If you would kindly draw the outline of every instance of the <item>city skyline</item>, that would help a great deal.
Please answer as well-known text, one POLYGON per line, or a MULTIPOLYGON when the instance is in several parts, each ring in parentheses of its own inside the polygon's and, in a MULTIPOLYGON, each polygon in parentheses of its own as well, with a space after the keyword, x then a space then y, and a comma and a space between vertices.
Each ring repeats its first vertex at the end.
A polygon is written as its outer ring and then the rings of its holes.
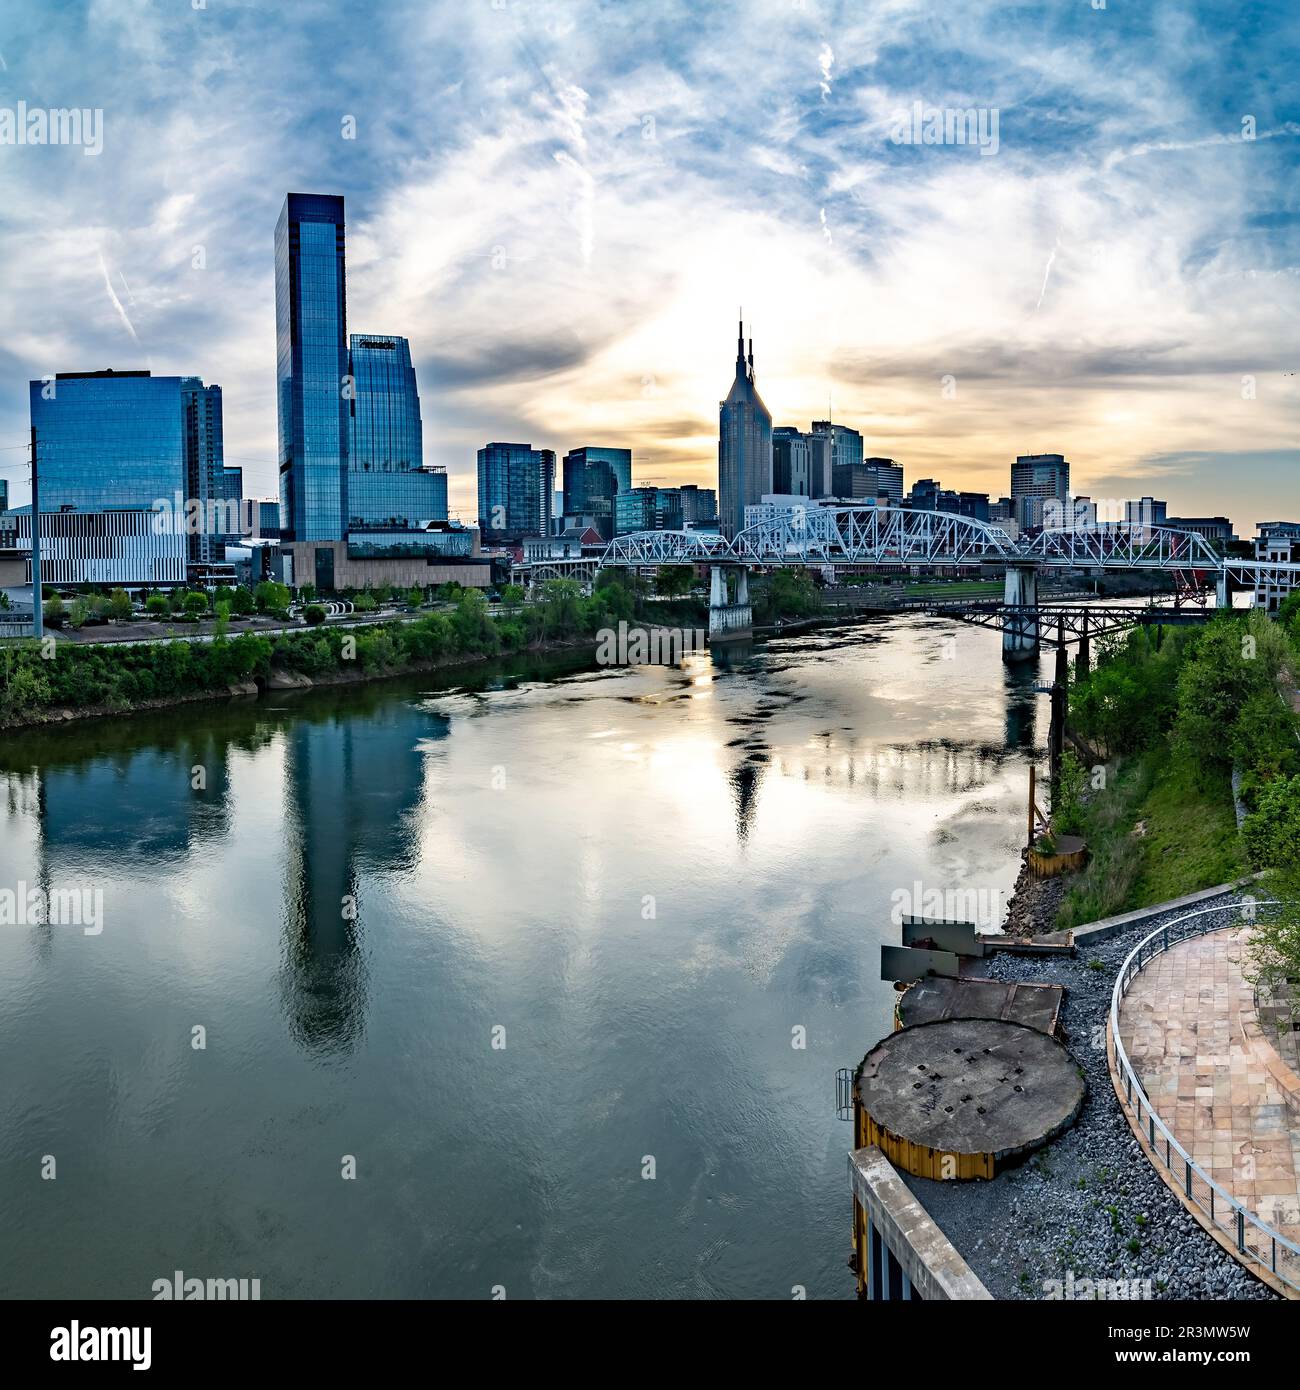
MULTIPOLYGON (((1217 53, 1215 7, 1152 14, 1023 6, 1007 31, 1018 62, 1039 72, 1031 94, 988 31, 986 5, 943 18, 904 0, 859 17, 838 6, 778 7, 717 7, 702 17, 668 4, 634 30, 582 5, 488 8, 455 20, 419 6, 391 6, 336 88, 308 91, 312 38, 249 10, 81 12, 71 5, 16 19, 4 47, 3 104, 38 95, 104 110, 102 150, 7 148, 3 165, 12 271, 0 292, 13 330, 0 392, 0 442, 26 435, 26 382, 50 372, 149 369, 158 375, 195 373, 224 387, 227 462, 243 468, 249 496, 275 493, 274 304, 269 231, 287 189, 318 188, 349 200, 349 321, 407 335, 425 403, 425 463, 448 468, 452 512, 473 519, 476 451, 491 439, 528 439, 559 454, 588 443, 632 448, 637 482, 714 484, 726 347, 739 304, 763 348, 763 394, 778 427, 831 415, 861 431, 869 454, 897 459, 908 475, 1000 494, 1015 456, 1058 449, 1074 461, 1076 490, 1097 497, 1168 496, 1179 513, 1232 512, 1239 526, 1300 506, 1290 331, 1298 306, 1292 181, 1300 133, 1246 59, 1217 53), (997 151, 911 144, 895 117, 922 108, 997 111, 997 151), (257 49, 268 71, 303 72, 294 123, 276 121, 276 95, 240 70, 239 53, 257 49), (756 61, 722 69, 712 54, 723 33, 756 61), (413 75, 436 52, 448 80, 425 89, 413 75), (756 59, 775 50, 790 56, 770 77, 756 59), (179 162, 195 171, 185 186, 159 172, 179 162)), ((1280 6, 1259 6, 1238 30, 1294 25, 1280 6)))

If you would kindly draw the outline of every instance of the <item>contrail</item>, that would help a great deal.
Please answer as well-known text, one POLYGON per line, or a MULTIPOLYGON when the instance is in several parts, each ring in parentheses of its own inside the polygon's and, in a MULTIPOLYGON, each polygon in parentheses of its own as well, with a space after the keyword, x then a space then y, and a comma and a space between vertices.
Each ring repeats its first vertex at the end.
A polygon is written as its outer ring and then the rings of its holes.
POLYGON ((1058 228, 1056 240, 1046 264, 1039 298, 1036 305, 1036 309, 1041 308, 1050 276, 1051 271, 1060 243, 1060 232, 1058 228))
POLYGON ((106 289, 117 312, 132 339, 138 344, 139 339, 128 315, 112 285, 102 251, 99 251, 99 261, 106 289))

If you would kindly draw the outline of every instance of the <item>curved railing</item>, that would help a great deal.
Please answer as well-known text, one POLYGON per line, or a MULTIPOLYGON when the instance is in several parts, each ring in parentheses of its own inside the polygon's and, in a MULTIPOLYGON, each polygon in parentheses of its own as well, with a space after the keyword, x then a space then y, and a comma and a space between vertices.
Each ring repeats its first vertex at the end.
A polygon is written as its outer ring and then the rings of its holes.
POLYGON ((1300 1291, 1300 1247, 1265 1223, 1205 1173, 1157 1114, 1128 1057, 1119 1033, 1119 1009, 1132 981, 1150 961, 1172 947, 1192 938, 1256 921, 1259 915, 1281 907, 1276 900, 1197 910, 1153 931, 1129 953, 1118 973, 1112 995, 1110 1030, 1118 1076, 1127 1104, 1153 1158, 1178 1179, 1184 1195, 1208 1217, 1210 1224, 1231 1241, 1240 1258, 1265 1270, 1290 1287, 1300 1291))

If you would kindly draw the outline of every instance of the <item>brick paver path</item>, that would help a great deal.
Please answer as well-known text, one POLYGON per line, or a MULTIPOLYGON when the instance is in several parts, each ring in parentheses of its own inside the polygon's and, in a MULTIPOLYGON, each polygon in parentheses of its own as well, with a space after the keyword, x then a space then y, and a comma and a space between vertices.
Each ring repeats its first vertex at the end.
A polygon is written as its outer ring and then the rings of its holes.
POLYGON ((1283 1064, 1257 1021, 1252 988, 1240 974, 1246 928, 1234 928, 1187 940, 1153 959, 1133 981, 1120 1009, 1120 1037, 1157 1113, 1195 1160, 1217 1183, 1260 1218, 1293 1241, 1300 1241, 1300 1095, 1287 1083, 1300 1084, 1283 1064))

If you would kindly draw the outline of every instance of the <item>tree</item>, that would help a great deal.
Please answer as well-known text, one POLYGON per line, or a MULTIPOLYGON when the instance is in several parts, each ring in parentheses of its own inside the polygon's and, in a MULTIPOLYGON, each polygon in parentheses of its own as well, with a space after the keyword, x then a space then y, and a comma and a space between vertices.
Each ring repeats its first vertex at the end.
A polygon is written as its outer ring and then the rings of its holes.
POLYGON ((681 597, 690 591, 694 578, 694 568, 688 565, 660 565, 656 571, 655 582, 656 593, 662 597, 681 597))
POLYGON ((326 619, 326 612, 324 606, 317 604, 309 604, 305 610, 304 617, 308 626, 318 626, 324 623, 326 619))
POLYGON ((316 586, 311 583, 306 583, 298 587, 298 596, 301 602, 305 604, 311 604, 316 597, 316 586))
POLYGON ((542 600, 544 619, 544 630, 547 636, 566 636, 575 634, 580 628, 579 602, 581 597, 581 586, 574 580, 555 579, 546 581, 542 586, 542 600))
POLYGON ((501 602, 504 609, 508 614, 513 615, 518 613, 524 602, 525 592, 522 586, 514 584, 508 584, 503 587, 501 594, 501 602))
POLYGON ((257 585, 254 595, 255 604, 258 612, 267 612, 280 616, 286 616, 292 598, 288 587, 278 582, 266 580, 257 585))
POLYGON ((114 588, 109 597, 109 604, 108 615, 114 622, 128 621, 133 615, 133 606, 130 598, 122 588, 114 588))
POLYGON ((424 591, 418 586, 412 586, 408 592, 406 597, 407 603, 410 607, 418 609, 423 606, 424 600, 424 591))
POLYGON ((45 626, 58 628, 63 626, 66 616, 66 611, 63 599, 60 595, 56 594, 44 601, 43 608, 43 619, 45 626))
POLYGON ((208 610, 208 599, 205 593, 194 591, 185 595, 183 607, 186 614, 193 617, 197 617, 208 610))
POLYGON ((242 616, 251 615, 255 609, 255 602, 253 594, 246 587, 240 586, 234 589, 231 598, 231 604, 233 612, 242 616))
POLYGON ((152 618, 165 618, 170 611, 170 599, 166 594, 154 593, 146 600, 146 611, 152 618))

